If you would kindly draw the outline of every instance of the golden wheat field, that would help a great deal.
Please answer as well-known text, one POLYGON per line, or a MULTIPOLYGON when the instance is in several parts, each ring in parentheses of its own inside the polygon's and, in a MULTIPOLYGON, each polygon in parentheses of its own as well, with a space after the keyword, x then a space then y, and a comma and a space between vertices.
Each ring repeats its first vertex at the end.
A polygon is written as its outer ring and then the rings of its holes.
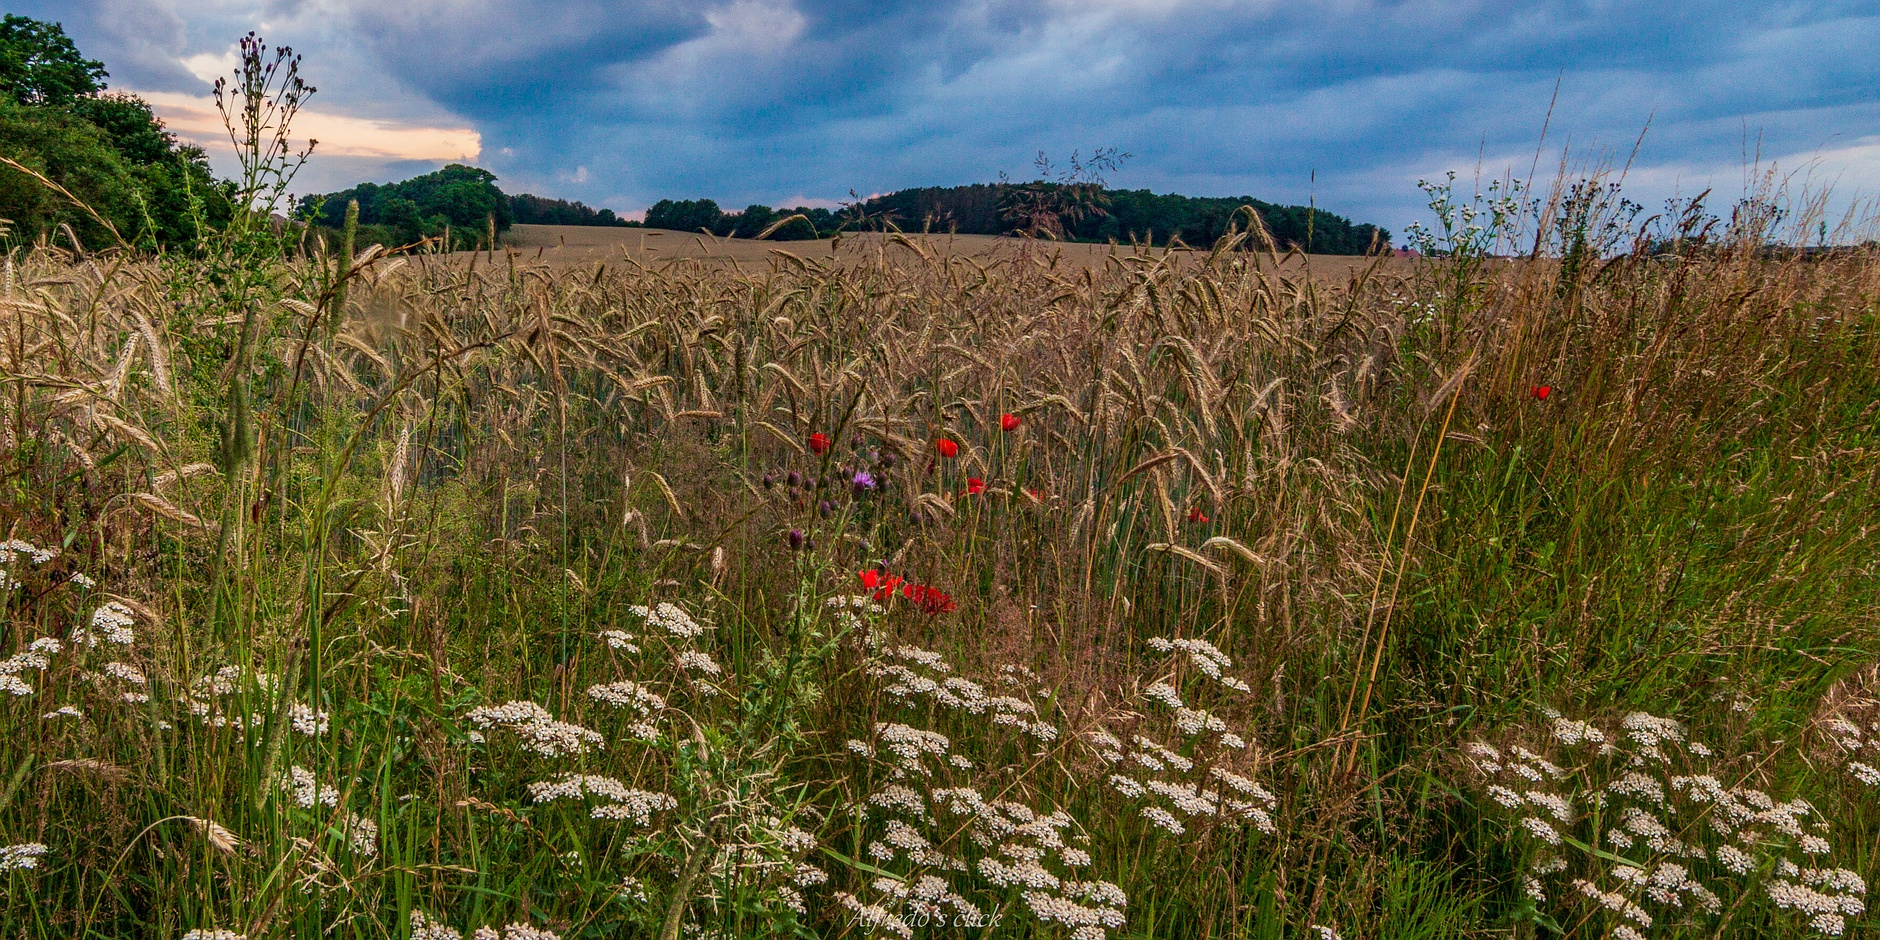
POLYGON ((0 726, 0 936, 166 938, 1011 937, 1038 938, 1775 937, 1876 935, 1866 910, 1880 852, 1880 260, 1871 249, 1783 256, 1748 238, 1658 242, 1611 254, 1309 263, 1243 231, 1206 250, 1166 254, 877 236, 770 249, 620 228, 587 245, 524 229, 515 250, 454 259, 354 257, 259 227, 187 255, 20 249, 0 269, 0 726))
MULTIPOLYGON (((1000 236, 910 233, 848 232, 839 239, 776 242, 644 228, 518 224, 502 236, 502 247, 516 251, 522 260, 553 265, 608 263, 666 264, 674 259, 761 269, 783 252, 805 259, 852 264, 869 259, 956 258, 991 264, 1024 260, 1069 275, 1129 257, 1161 258, 1169 250, 1000 236)), ((1288 273, 1312 272, 1326 281, 1343 282, 1354 272, 1380 263, 1376 259, 1357 256, 1288 254, 1275 260, 1288 273)), ((1207 249, 1173 249, 1176 265, 1206 258, 1207 249)), ((1389 258, 1380 265, 1396 273, 1402 262, 1389 258)), ((450 260, 466 261, 473 251, 450 253, 450 260)), ((485 252, 483 258, 494 261, 496 254, 485 252)))

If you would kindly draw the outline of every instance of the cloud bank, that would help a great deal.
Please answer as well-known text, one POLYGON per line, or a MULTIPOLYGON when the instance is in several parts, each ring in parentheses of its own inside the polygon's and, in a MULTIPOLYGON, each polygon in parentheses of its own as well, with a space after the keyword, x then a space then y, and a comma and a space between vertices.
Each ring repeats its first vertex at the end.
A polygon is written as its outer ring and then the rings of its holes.
POLYGON ((1569 146, 1575 162, 1631 163, 1627 187, 1641 203, 1710 188, 1733 199, 1758 160, 1837 186, 1844 200, 1880 186, 1880 16, 1860 2, 1640 5, 1597 0, 1542 0, 1522 5, 1451 0, 1043 0, 733 0, 709 3, 483 0, 393 4, 375 0, 33 0, 21 13, 62 21, 84 50, 112 68, 114 85, 146 92, 190 137, 202 132, 185 107, 226 64, 232 40, 251 29, 304 53, 323 145, 307 183, 320 189, 406 174, 466 155, 497 173, 506 188, 579 199, 628 213, 661 198, 711 197, 728 206, 808 200, 1028 174, 1032 155, 1115 145, 1136 155, 1111 181, 1116 186, 1316 204, 1400 231, 1422 208, 1416 182, 1448 171, 1527 174, 1546 126, 1543 177, 1569 146))

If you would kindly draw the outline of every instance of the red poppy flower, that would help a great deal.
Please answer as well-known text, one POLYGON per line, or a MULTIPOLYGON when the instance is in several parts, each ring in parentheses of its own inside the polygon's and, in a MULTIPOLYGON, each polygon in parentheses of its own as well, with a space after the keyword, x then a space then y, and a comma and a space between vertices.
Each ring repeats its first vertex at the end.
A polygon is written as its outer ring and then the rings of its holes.
POLYGON ((888 575, 882 580, 880 588, 873 594, 873 599, 878 602, 885 601, 892 597, 896 587, 902 583, 903 579, 898 576, 888 575))
POLYGON ((1025 491, 1027 495, 1031 497, 1034 501, 1043 502, 1045 497, 1041 491, 1035 488, 1027 488, 1025 491))
POLYGON ((1003 430, 1007 432, 1015 431, 1022 424, 1021 417, 1008 413, 1002 415, 1000 419, 1000 423, 1003 430))
POLYGON ((809 446, 813 452, 820 455, 828 451, 831 445, 831 440, 825 433, 818 432, 811 435, 809 439, 809 446))
POLYGON ((936 447, 939 453, 942 457, 950 459, 956 457, 959 449, 958 444, 954 441, 948 438, 939 438, 936 443, 936 447))
POLYGON ((870 569, 859 572, 860 579, 865 590, 873 590, 878 587, 880 576, 878 571, 870 569))
POLYGON ((914 602, 926 613, 931 616, 951 612, 957 609, 957 604, 946 594, 934 588, 923 585, 909 585, 903 588, 903 596, 914 602))
POLYGON ((1189 510, 1186 517, 1188 522, 1198 524, 1212 521, 1205 515, 1200 507, 1194 507, 1189 510))
POLYGON ((1533 398, 1544 401, 1552 391, 1551 386, 1543 385, 1532 386, 1530 392, 1533 398))
POLYGON ((985 488, 985 484, 982 479, 974 477, 969 477, 966 491, 968 495, 977 495, 983 492, 985 488))

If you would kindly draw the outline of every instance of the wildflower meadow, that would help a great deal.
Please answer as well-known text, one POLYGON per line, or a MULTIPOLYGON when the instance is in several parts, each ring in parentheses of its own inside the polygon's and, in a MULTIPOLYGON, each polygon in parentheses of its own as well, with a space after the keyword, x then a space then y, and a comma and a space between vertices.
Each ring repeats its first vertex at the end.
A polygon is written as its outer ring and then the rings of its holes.
POLYGON ((0 259, 0 936, 24 938, 1049 938, 1784 937, 1880 935, 1868 911, 1880 856, 1880 256, 1872 247, 1792 249, 1820 219, 1770 180, 1721 219, 1696 199, 1647 216, 1602 185, 1433 184, 1422 259, 1377 258, 1334 278, 1274 241, 1250 208, 1218 245, 1118 248, 1098 267, 1063 266, 1048 240, 993 261, 937 253, 933 239, 885 232, 814 250, 783 243, 764 266, 622 260, 561 267, 515 251, 434 253, 325 242, 268 217, 292 184, 293 63, 255 70, 226 90, 245 165, 237 204, 263 207, 159 256, 67 238, 0 259))

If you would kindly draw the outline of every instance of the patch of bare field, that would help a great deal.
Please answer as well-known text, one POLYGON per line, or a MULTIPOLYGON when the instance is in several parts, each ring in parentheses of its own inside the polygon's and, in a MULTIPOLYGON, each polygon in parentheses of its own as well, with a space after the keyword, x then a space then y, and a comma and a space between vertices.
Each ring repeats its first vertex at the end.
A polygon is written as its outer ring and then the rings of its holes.
MULTIPOLYGON (((1159 260, 1171 252, 1167 249, 1120 245, 1058 242, 1015 237, 977 235, 848 233, 837 238, 782 242, 720 237, 662 229, 555 225, 515 225, 503 237, 503 247, 523 261, 542 261, 558 267, 631 261, 652 267, 678 259, 757 270, 786 254, 806 260, 847 263, 917 260, 916 256, 969 259, 980 266, 1020 262, 1052 270, 1080 271, 1134 258, 1159 260)), ((1290 274, 1312 273, 1315 280, 1342 283, 1375 260, 1360 256, 1293 254, 1274 259, 1279 269, 1290 274)), ((1200 264, 1210 252, 1179 247, 1173 251, 1178 264, 1200 264)), ((472 253, 488 260, 504 260, 505 254, 458 252, 449 257, 466 262, 472 253)), ((1400 273, 1408 270, 1407 262, 1387 258, 1382 267, 1400 273)))

